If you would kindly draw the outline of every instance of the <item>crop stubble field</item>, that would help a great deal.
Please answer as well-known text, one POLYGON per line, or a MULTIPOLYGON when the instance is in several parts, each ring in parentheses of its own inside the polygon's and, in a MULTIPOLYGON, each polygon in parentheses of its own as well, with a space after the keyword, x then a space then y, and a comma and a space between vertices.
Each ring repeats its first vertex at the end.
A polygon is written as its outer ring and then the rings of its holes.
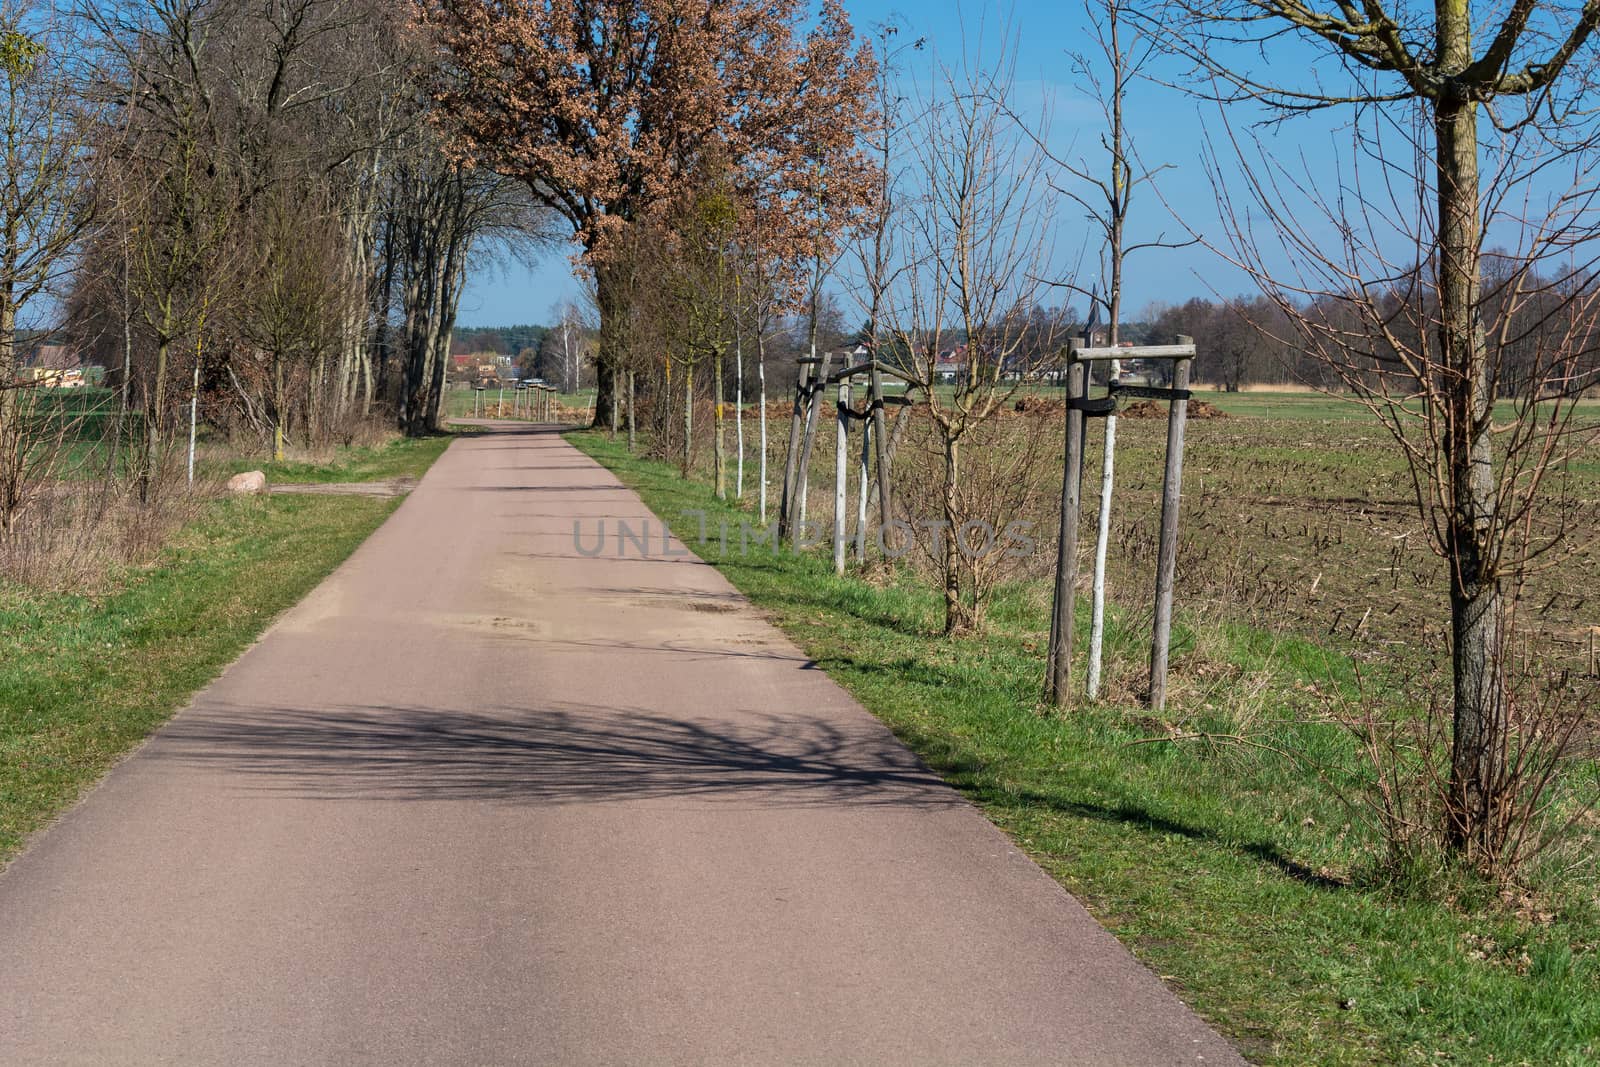
MULTIPOLYGON (((1385 672, 1389 679, 1428 683, 1443 668, 1448 629, 1445 564, 1432 550, 1405 462, 1385 428, 1356 403, 1318 394, 1266 393, 1201 394, 1223 417, 1188 420, 1177 582, 1180 611, 1307 642, 1385 672)), ((1600 402, 1585 401, 1578 418, 1590 431, 1577 457, 1552 475, 1548 491, 1563 498, 1569 528, 1563 552, 1547 559, 1527 580, 1515 624, 1517 661, 1566 680, 1579 698, 1594 704, 1600 681, 1589 676, 1589 631, 1600 626, 1600 402)), ((1135 630, 1152 599, 1166 433, 1165 418, 1118 419, 1117 469, 1108 558, 1108 601, 1135 630)), ((1009 490, 1016 503, 995 513, 1031 521, 1037 545, 1009 576, 1045 598, 1053 562, 1060 475, 1060 407, 1049 403, 1032 416, 1008 408, 977 440, 1007 451, 1036 453, 1007 470, 1022 470, 1031 488, 1009 490)), ((939 459, 927 434, 914 423, 896 456, 895 489, 910 512, 932 516, 939 459)), ((1089 431, 1080 540, 1081 592, 1086 594, 1098 503, 1103 423, 1093 420, 1089 431)), ((826 418, 819 429, 809 492, 809 511, 820 530, 832 528, 834 426, 826 418)), ((788 423, 786 415, 769 426, 773 483, 780 481, 788 423)), ((1181 675, 1187 633, 1180 627, 1174 665, 1181 675)), ((1120 664, 1130 681, 1143 663, 1120 664)), ((856 448, 851 443, 852 507, 856 448)))

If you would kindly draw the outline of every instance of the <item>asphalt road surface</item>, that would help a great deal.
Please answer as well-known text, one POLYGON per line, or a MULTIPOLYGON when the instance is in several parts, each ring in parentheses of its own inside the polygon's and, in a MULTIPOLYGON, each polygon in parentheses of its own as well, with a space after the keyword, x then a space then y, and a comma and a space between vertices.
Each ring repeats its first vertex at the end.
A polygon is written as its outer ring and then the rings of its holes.
POLYGON ((0 1061, 9 1064, 568 1064, 1235 1064, 1239 1057, 1048 878, 753 610, 715 571, 670 539, 634 494, 551 432, 503 429, 456 442, 383 528, 164 729, 0 874, 0 1061), (616 545, 617 521, 649 531, 647 556, 630 537, 616 545))

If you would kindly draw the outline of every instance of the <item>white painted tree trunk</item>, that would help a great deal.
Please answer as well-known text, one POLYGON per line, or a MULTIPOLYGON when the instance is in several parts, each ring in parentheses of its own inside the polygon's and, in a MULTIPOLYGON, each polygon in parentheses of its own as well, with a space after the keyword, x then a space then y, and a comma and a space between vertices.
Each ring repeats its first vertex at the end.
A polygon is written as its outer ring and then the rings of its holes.
POLYGON ((848 443, 849 410, 851 390, 850 383, 846 379, 838 387, 836 414, 837 418, 833 536, 833 561, 835 573, 840 576, 844 573, 846 560, 846 514, 848 491, 848 443))
MULTIPOLYGON (((791 525, 798 539, 804 536, 807 516, 807 497, 810 453, 802 445, 801 460, 796 466, 793 513, 791 525)), ((815 326, 813 322, 809 353, 810 357, 814 362, 817 357, 815 338, 815 326)), ((812 402, 819 407, 823 402, 819 381, 819 389, 812 402)), ((807 418, 809 426, 812 417, 808 412, 807 418)))
MULTIPOLYGON (((1105 440, 1092 587, 1092 613, 1086 689, 1088 698, 1092 700, 1098 699, 1101 685, 1105 614, 1105 578, 1109 533, 1109 523, 1114 481, 1114 457, 1116 438, 1116 417, 1113 413, 1105 418, 1105 440)), ((1120 361, 1112 360, 1109 365, 1110 380, 1116 380, 1120 373, 1120 361)))
POLYGON ((869 467, 869 460, 873 443, 874 426, 871 417, 863 420, 862 446, 859 457, 858 470, 858 486, 856 525, 854 543, 855 554, 857 562, 864 565, 866 561, 867 527, 868 523, 869 467))
POLYGON ((744 476, 745 442, 743 427, 743 408, 744 404, 743 381, 742 337, 736 332, 735 345, 736 367, 735 406, 736 465, 735 478, 735 498, 743 500, 744 476))
POLYGON ((193 378, 191 401, 191 415, 189 431, 187 465, 187 483, 192 486, 194 481, 197 429, 197 412, 198 392, 200 381, 200 365, 197 357, 193 378))
POLYGON ((764 529, 768 520, 768 437, 766 384, 764 358, 758 357, 759 446, 759 523, 764 529))

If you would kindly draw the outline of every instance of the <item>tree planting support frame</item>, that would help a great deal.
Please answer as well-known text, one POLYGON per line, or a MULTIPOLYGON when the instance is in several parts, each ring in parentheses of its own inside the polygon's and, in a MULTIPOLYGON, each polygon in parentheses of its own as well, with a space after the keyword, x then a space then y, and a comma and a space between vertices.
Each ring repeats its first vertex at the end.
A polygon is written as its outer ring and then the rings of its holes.
POLYGON ((1181 489, 1182 465, 1191 365, 1196 349, 1192 338, 1180 336, 1176 345, 1091 348, 1078 339, 1068 351, 1065 442, 1061 517, 1045 691, 1047 703, 1061 708, 1070 704, 1070 680, 1077 571, 1077 542, 1081 502, 1086 418, 1104 417, 1113 413, 1121 395, 1168 401, 1168 432, 1162 502, 1148 704, 1155 711, 1165 706, 1181 489), (1165 359, 1174 361, 1172 387, 1125 386, 1113 380, 1104 398, 1089 398, 1089 366, 1096 361, 1165 359))
POLYGON ((839 370, 825 380, 830 384, 837 384, 839 388, 836 404, 837 430, 835 465, 835 505, 833 535, 833 557, 835 574, 843 575, 848 548, 846 537, 848 490, 849 423, 857 420, 864 425, 858 472, 857 526, 854 542, 858 563, 865 563, 869 480, 869 458, 875 454, 878 466, 878 489, 879 521, 887 549, 892 516, 892 484, 886 464, 887 453, 884 446, 885 404, 910 404, 906 397, 886 397, 882 391, 883 376, 908 380, 902 372, 875 360, 839 370), (864 377, 869 391, 863 412, 856 412, 851 405, 853 384, 864 377))
POLYGON ((801 357, 797 362, 800 367, 792 413, 789 442, 779 503, 778 534, 780 542, 794 538, 797 542, 800 531, 793 529, 804 517, 802 498, 805 471, 807 467, 831 353, 820 357, 801 357))
MULTIPOLYGON (((824 392, 831 386, 840 387, 836 401, 837 433, 835 455, 836 483, 833 539, 835 571, 842 574, 845 554, 843 526, 847 500, 846 479, 838 474, 848 450, 849 421, 862 421, 866 428, 862 445, 861 468, 864 474, 869 454, 877 459, 877 495, 880 529, 891 529, 893 494, 887 459, 885 405, 911 403, 910 398, 883 394, 884 376, 908 380, 903 371, 872 359, 828 374, 832 354, 826 353, 820 357, 800 357, 799 366, 779 513, 779 539, 799 545, 804 521, 805 485, 824 392), (853 411, 850 398, 858 379, 865 379, 868 397, 863 412, 853 411)), ((857 557, 864 560, 865 545, 864 520, 858 517, 857 557)), ((867 509, 867 482, 863 476, 857 513, 863 517, 867 509)))

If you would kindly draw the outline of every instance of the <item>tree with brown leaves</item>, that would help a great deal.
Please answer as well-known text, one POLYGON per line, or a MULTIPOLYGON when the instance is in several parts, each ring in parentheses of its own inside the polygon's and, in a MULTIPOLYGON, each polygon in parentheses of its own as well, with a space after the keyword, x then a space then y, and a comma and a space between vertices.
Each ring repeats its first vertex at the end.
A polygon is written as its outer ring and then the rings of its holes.
POLYGON ((606 262, 624 225, 647 216, 670 197, 708 143, 720 145, 736 168, 764 160, 786 174, 800 128, 826 121, 847 136, 866 119, 872 64, 870 51, 858 45, 848 17, 837 0, 825 0, 810 32, 801 29, 812 13, 803 0, 550 0, 417 0, 417 23, 436 40, 442 69, 433 93, 457 155, 523 181, 539 200, 566 219, 583 250, 583 262, 594 274, 601 327, 596 417, 610 410, 620 351, 614 327, 623 313, 606 262))

